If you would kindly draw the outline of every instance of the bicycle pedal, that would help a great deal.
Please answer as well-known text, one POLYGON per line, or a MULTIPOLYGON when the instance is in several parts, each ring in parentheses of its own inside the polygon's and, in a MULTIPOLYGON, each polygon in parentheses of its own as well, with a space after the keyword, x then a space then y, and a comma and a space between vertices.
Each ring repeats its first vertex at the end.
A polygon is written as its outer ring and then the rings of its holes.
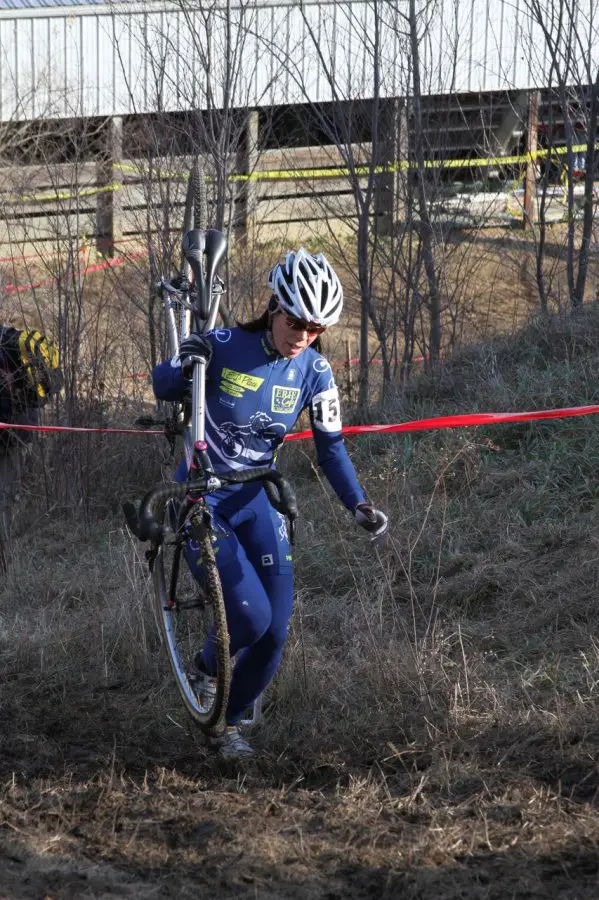
POLYGON ((254 701, 253 705, 246 709, 240 722, 241 725, 249 726, 258 724, 262 719, 263 710, 262 701, 262 694, 254 701))
POLYGON ((204 609, 208 604, 204 597, 199 596, 189 600, 180 600, 176 597, 174 605, 180 610, 204 609))
POLYGON ((153 548, 145 552, 145 557, 148 563, 149 569, 151 573, 158 554, 157 548, 153 548))

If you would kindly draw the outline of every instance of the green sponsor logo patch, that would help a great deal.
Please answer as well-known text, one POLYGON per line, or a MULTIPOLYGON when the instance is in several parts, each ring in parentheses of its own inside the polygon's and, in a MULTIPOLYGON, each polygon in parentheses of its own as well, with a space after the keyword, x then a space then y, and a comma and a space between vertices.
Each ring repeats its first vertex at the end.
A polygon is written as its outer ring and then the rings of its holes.
POLYGON ((220 385, 220 389, 224 392, 234 397, 242 397, 246 389, 256 392, 260 387, 265 379, 245 373, 242 373, 225 367, 222 370, 222 377, 220 385))

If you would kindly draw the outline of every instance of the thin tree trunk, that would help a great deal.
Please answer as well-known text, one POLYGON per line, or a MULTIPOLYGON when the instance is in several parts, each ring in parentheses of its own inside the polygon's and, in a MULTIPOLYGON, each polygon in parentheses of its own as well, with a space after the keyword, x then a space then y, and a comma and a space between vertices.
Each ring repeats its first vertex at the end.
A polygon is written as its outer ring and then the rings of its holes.
POLYGON ((573 296, 573 305, 575 309, 580 308, 583 304, 588 268, 590 246, 592 235, 594 214, 593 201, 594 176, 595 168, 595 143, 596 139, 599 113, 599 70, 592 88, 587 137, 583 224, 583 230, 578 265, 578 270, 576 284, 573 296))
POLYGON ((369 394, 369 340, 370 304, 370 286, 368 274, 368 217, 360 214, 358 224, 358 272, 360 288, 361 311, 360 318, 360 336, 359 341, 360 355, 358 406, 363 409, 367 407, 369 394))
POLYGON ((410 37, 413 73, 413 114, 414 118, 413 131, 414 148, 417 170, 417 185, 418 211, 420 222, 419 234, 422 245, 422 255, 427 280, 429 296, 430 330, 429 345, 430 365, 433 369, 440 358, 441 338, 441 310, 440 293, 435 264, 433 230, 427 202, 425 186, 425 161, 422 122, 420 63, 417 27, 416 0, 410 0, 410 37))
POLYGON ((575 293, 574 259, 575 221, 573 216, 574 206, 574 188, 572 175, 573 169, 573 144, 572 127, 565 83, 561 80, 559 87, 560 102, 564 119, 564 126, 566 142, 567 180, 567 207, 568 211, 567 232, 567 273, 568 297, 574 309, 577 305, 575 293))

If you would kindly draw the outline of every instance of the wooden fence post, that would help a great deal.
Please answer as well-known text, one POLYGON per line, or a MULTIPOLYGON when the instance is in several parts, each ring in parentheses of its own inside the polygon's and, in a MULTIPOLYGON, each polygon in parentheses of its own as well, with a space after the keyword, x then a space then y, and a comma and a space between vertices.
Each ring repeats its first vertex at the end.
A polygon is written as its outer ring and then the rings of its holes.
POLYGON ((123 156, 123 121, 121 117, 110 117, 105 124, 105 143, 96 165, 98 189, 96 210, 96 245, 99 253, 110 258, 118 255, 118 243, 122 235, 122 197, 123 173, 119 166, 123 156))
POLYGON ((384 170, 377 178, 376 205, 376 213, 380 218, 380 234, 391 234, 397 222, 402 221, 405 215, 405 185, 408 173, 402 166, 408 160, 407 137, 407 109, 405 101, 400 98, 392 98, 386 101, 385 113, 382 117, 382 141, 380 162, 384 170))
MULTIPOLYGON (((238 200, 239 208, 235 217, 236 225, 241 231, 242 240, 251 245, 255 236, 257 205, 257 184, 255 180, 249 178, 241 182, 241 188, 238 194, 238 200)), ((241 151, 238 157, 239 161, 238 168, 239 174, 250 176, 254 173, 259 154, 259 115, 258 110, 250 110, 248 116, 241 151)))

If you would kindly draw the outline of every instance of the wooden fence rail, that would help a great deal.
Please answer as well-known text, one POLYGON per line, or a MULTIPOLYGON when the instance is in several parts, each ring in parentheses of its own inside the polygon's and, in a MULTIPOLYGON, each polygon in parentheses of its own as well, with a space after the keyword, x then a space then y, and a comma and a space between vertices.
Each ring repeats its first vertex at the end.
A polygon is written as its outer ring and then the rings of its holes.
MULTIPOLYGON (((122 241, 147 243, 149 233, 179 233, 183 214, 187 176, 193 160, 189 157, 148 160, 123 159, 118 148, 115 156, 76 164, 43 165, 0 169, 0 256, 23 254, 67 240, 96 244, 98 251, 109 257, 119 253, 122 241)), ((356 224, 356 206, 350 178, 340 173, 345 163, 337 147, 322 146, 280 150, 264 150, 241 161, 239 156, 231 158, 229 188, 225 214, 226 229, 242 233, 250 225, 257 240, 272 240, 280 237, 292 243, 312 233, 321 234, 330 228, 352 234, 356 224)), ((434 202, 434 215, 458 225, 473 226, 513 221, 523 217, 525 201, 519 184, 512 191, 441 196, 434 202)), ((373 215, 378 217, 382 233, 401 217, 400 179, 385 172, 378 174, 373 215)), ((547 216, 558 220, 564 216, 563 191, 554 190, 547 216)), ((353 147, 354 159, 366 165, 371 149, 369 143, 353 147)), ((204 170, 210 174, 210 160, 204 160, 204 170)), ((366 176, 359 178, 360 187, 366 186, 366 176)))

